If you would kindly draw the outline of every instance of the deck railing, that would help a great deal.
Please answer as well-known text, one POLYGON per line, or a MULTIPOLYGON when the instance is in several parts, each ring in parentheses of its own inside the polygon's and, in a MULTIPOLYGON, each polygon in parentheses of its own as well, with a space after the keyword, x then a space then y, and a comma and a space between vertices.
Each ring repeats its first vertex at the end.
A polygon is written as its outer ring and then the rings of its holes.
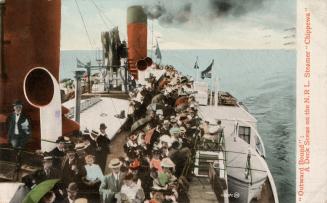
MULTIPOLYGON (((85 99, 81 101, 81 108, 80 106, 81 112, 82 112, 88 109, 96 104, 101 101, 101 97, 100 96, 96 96, 94 97, 90 97, 92 98, 85 99)), ((69 109, 69 113, 67 115, 68 118, 73 118, 74 116, 75 111, 75 107, 74 106, 69 109)))

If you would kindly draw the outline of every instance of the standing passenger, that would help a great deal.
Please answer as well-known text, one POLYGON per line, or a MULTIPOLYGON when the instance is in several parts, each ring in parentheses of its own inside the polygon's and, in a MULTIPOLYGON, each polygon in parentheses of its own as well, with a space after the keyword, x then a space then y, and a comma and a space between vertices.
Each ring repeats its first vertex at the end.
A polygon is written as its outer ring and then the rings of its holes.
POLYGON ((123 183, 124 177, 125 176, 120 170, 122 164, 119 159, 115 158, 110 161, 109 166, 109 167, 112 171, 112 173, 104 177, 101 184, 99 189, 102 203, 113 203, 117 202, 117 198, 120 191, 123 183))
POLYGON ((24 148, 27 141, 31 134, 31 123, 27 116, 23 113, 22 112, 23 106, 21 101, 16 101, 13 105, 14 112, 9 115, 6 121, 6 125, 8 130, 8 134, 9 142, 12 146, 14 148, 24 148))

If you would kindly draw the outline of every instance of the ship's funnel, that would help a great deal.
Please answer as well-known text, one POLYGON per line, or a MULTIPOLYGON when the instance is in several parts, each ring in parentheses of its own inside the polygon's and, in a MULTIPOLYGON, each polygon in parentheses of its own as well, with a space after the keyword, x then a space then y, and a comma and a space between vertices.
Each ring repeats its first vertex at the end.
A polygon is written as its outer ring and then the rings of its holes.
POLYGON ((30 70, 27 74, 24 79, 24 94, 27 100, 31 105, 40 109, 40 121, 41 143, 41 151, 49 151, 55 147, 55 142, 58 137, 62 135, 62 120, 60 87, 56 79, 46 68, 41 67, 37 67, 30 70))
POLYGON ((35 107, 39 108, 48 105, 51 101, 53 97, 54 91, 54 81, 53 77, 50 72, 43 68, 35 68, 31 70, 27 73, 27 74, 24 81, 24 93, 28 102, 35 107))
POLYGON ((127 24, 128 46, 128 57, 129 69, 130 73, 134 76, 134 78, 138 79, 138 68, 136 64, 140 59, 144 59, 147 55, 147 15, 146 15, 142 6, 132 6, 128 8, 127 13, 127 24))
POLYGON ((147 62, 143 59, 141 59, 137 61, 136 66, 139 71, 143 71, 147 69, 147 62))

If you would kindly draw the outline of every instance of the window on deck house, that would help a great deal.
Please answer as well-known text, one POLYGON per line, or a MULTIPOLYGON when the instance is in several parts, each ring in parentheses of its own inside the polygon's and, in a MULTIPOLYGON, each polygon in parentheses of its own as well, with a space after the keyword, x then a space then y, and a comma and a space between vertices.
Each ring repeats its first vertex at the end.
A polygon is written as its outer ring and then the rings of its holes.
POLYGON ((245 141, 249 144, 250 144, 250 127, 240 126, 239 127, 239 137, 245 141))

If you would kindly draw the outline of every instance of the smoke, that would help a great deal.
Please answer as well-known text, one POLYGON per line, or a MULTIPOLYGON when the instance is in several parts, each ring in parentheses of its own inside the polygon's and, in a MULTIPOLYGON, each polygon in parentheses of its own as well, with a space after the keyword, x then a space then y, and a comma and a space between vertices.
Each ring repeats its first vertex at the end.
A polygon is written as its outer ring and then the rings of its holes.
POLYGON ((257 9, 260 9, 263 5, 264 0, 210 0, 209 3, 212 12, 218 17, 227 15, 240 16, 257 9))
POLYGON ((181 24, 187 22, 191 19, 192 9, 192 3, 188 2, 186 2, 182 0, 179 4, 174 3, 172 6, 171 2, 169 3, 165 2, 165 4, 161 4, 160 2, 153 5, 146 5, 144 6, 147 16, 151 19, 158 19, 160 23, 165 24, 181 24))
POLYGON ((262 8, 266 0, 200 0, 181 0, 177 1, 171 0, 159 1, 161 0, 156 0, 154 1, 145 1, 148 2, 144 5, 145 11, 149 19, 157 19, 160 24, 167 25, 179 25, 184 24, 190 21, 194 22, 200 18, 206 21, 214 20, 220 18, 225 18, 229 16, 240 17, 248 13, 262 8))

